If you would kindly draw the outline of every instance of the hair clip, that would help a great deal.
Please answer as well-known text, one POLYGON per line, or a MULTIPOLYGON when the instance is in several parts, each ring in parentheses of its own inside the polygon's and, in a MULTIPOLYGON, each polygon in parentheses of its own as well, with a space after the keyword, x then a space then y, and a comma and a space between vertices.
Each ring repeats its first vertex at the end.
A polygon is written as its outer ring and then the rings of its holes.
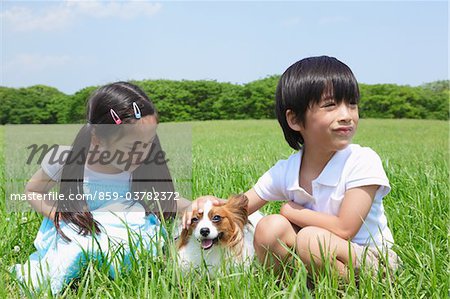
POLYGON ((133 103, 133 107, 134 113, 136 118, 139 119, 141 118, 141 113, 140 109, 136 103, 134 101, 133 103))
POLYGON ((116 112, 112 109, 110 109, 110 112, 111 116, 116 124, 118 125, 122 123, 121 119, 119 117, 116 112))

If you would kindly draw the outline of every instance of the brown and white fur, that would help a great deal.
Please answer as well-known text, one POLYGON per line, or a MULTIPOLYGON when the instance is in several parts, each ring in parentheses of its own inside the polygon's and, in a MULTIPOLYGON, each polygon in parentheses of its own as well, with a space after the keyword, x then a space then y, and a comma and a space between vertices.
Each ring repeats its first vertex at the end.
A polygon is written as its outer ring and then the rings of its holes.
POLYGON ((262 214, 256 212, 249 216, 247 211, 248 201, 247 197, 241 193, 241 195, 231 196, 225 205, 219 206, 215 206, 209 201, 205 203, 202 213, 194 212, 190 227, 182 230, 181 234, 177 243, 178 256, 180 264, 183 270, 193 269, 206 266, 208 270, 217 271, 224 261, 227 266, 231 264, 242 264, 247 267, 253 259, 254 255, 254 249, 253 245, 254 231, 258 221, 262 218, 262 214))

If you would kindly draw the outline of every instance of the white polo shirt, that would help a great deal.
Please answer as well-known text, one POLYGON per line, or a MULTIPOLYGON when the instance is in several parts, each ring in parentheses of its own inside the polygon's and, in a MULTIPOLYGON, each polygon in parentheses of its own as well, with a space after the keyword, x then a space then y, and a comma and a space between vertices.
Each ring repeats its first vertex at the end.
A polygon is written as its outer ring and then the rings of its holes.
POLYGON ((393 238, 388 226, 382 202, 383 197, 390 192, 390 186, 380 158, 372 149, 353 144, 335 153, 318 177, 312 181, 312 195, 299 186, 299 171, 301 162, 302 150, 292 155, 286 160, 280 160, 258 180, 254 189, 261 198, 267 201, 292 201, 312 210, 337 216, 346 191, 352 188, 370 185, 379 185, 369 213, 362 226, 351 242, 366 246, 383 245, 389 247, 393 244, 393 238))

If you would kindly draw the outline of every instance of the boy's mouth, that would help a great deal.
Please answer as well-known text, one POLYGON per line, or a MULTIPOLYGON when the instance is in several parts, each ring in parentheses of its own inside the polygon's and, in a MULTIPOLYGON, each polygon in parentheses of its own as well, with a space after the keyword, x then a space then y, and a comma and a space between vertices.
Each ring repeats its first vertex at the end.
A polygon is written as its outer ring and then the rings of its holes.
POLYGON ((340 127, 333 130, 335 132, 339 134, 346 135, 348 135, 352 133, 353 131, 353 127, 349 126, 350 127, 340 127))

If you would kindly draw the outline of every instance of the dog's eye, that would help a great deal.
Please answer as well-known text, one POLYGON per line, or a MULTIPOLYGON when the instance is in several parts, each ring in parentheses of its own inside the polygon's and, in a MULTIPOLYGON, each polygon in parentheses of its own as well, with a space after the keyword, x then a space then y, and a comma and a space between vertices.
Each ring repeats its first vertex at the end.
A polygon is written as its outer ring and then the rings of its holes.
POLYGON ((191 220, 191 223, 197 223, 198 222, 198 218, 197 217, 193 217, 191 220))
POLYGON ((214 217, 213 215, 212 222, 219 222, 221 220, 221 216, 219 215, 215 215, 214 217))

